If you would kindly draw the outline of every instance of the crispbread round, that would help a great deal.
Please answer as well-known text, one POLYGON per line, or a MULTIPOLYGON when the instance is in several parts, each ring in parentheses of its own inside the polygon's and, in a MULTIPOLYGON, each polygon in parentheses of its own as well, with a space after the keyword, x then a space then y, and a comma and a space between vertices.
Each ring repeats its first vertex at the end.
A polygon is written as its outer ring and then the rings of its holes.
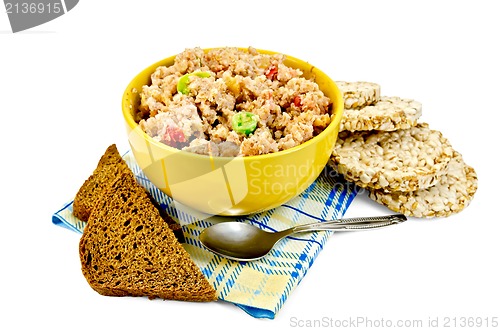
POLYGON ((392 131, 400 129, 406 129, 416 125, 422 113, 422 107, 421 103, 411 99, 405 99, 397 97, 390 97, 384 96, 375 104, 358 109, 345 109, 340 127, 340 131, 354 131, 373 130, 392 131))
POLYGON ((453 150, 449 142, 439 131, 431 130, 426 123, 420 123, 408 129, 387 132, 381 131, 341 132, 336 143, 332 156, 339 173, 343 174, 346 179, 355 183, 359 186, 374 189, 381 189, 388 192, 393 191, 407 192, 427 188, 435 184, 440 176, 446 173, 446 168, 453 154, 453 150))
POLYGON ((367 82, 354 82, 336 81, 336 84, 343 94, 344 102, 344 109, 352 109, 364 107, 372 104, 380 100, 380 85, 375 83, 367 82))
POLYGON ((436 185, 426 189, 422 189, 414 192, 396 192, 388 193, 378 190, 371 190, 369 196, 372 199, 386 206, 391 210, 402 213, 407 216, 422 217, 446 217, 459 212, 465 208, 471 201, 477 189, 478 182, 475 170, 464 162, 460 153, 455 152, 453 157, 449 163, 447 173, 441 177, 436 185))

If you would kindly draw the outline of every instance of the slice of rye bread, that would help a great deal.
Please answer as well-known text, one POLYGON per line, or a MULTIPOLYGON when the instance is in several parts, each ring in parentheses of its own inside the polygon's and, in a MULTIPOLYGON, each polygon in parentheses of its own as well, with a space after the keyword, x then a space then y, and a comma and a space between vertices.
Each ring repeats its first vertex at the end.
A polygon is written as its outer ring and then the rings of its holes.
POLYGON ((422 113, 422 106, 420 102, 410 99, 382 96, 380 100, 369 106, 357 109, 345 109, 340 127, 340 131, 366 131, 370 130, 391 131, 402 129, 407 129, 416 125, 422 113))
POLYGON ((157 298, 188 301, 213 301, 217 299, 215 290, 202 273, 176 238, 173 232, 163 220, 158 211, 153 205, 145 190, 130 173, 124 172, 105 190, 91 214, 80 241, 79 251, 83 275, 94 290, 103 295, 112 296, 146 296, 152 299, 157 298))
POLYGON ((407 216, 420 217, 446 217, 459 212, 468 206, 477 190, 478 184, 477 174, 473 168, 465 163, 460 153, 454 151, 453 157, 448 164, 447 173, 440 178, 437 184, 429 188, 411 192, 400 192, 394 191, 389 193, 379 190, 371 190, 369 196, 373 200, 378 202, 386 206, 390 209, 396 212, 402 213, 407 216))
POLYGON ((439 178, 446 173, 448 164, 453 155, 453 149, 450 143, 439 131, 430 129, 427 123, 420 123, 415 126, 405 130, 387 131, 370 131, 350 132, 346 131, 339 133, 338 139, 332 155, 333 163, 337 166, 337 171, 349 181, 356 183, 360 187, 372 189, 380 189, 386 192, 397 191, 405 192, 428 188, 436 184, 439 178))
MULTIPOLYGON (((123 173, 133 174, 119 153, 115 144, 111 144, 101 157, 96 168, 90 177, 86 180, 77 193, 73 202, 73 215, 83 221, 87 221, 93 208, 94 208, 101 195, 113 181, 123 173)), ((167 214, 164 213, 152 196, 148 194, 152 202, 158 209, 162 217, 169 225, 179 239, 182 240, 182 233, 180 225, 167 214)))

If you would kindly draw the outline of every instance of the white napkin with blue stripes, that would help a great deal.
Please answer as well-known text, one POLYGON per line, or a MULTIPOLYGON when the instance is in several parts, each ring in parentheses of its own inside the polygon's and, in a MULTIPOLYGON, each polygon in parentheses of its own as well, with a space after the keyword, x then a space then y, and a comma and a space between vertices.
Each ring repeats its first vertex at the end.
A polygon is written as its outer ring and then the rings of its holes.
MULTIPOLYGON (((259 318, 274 318, 289 296, 306 274, 332 233, 328 231, 304 233, 280 241, 267 256, 259 260, 250 262, 241 262, 225 259, 204 249, 198 239, 199 233, 205 228, 217 222, 217 216, 202 220, 196 213, 192 213, 186 208, 178 208, 178 204, 154 186, 145 176, 135 161, 132 153, 128 152, 122 157, 135 175, 137 179, 151 194, 162 208, 181 224, 185 240, 184 247, 209 281, 217 291, 218 299, 233 303, 252 316, 259 318)), ((352 184, 347 182, 331 168, 327 166, 317 180, 300 195, 280 207, 261 213, 238 218, 239 221, 246 222, 269 231, 278 231, 297 225, 317 221, 341 218, 356 195, 356 189, 352 184)), ((82 222, 72 215, 72 200, 52 215, 52 222, 78 232, 82 233, 86 223, 82 222)))

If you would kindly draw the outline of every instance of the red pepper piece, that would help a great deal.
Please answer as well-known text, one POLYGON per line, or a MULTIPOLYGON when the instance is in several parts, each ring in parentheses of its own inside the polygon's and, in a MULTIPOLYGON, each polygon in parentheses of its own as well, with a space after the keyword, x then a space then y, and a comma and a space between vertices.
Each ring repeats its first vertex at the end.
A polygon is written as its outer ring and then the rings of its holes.
POLYGON ((186 141, 185 135, 181 129, 177 127, 173 127, 169 126, 166 130, 163 140, 166 144, 172 147, 177 147, 182 144, 179 143, 185 143, 186 141))
POLYGON ((293 103, 296 107, 300 108, 302 105, 302 101, 300 97, 300 95, 299 97, 298 95, 294 97, 293 103))
POLYGON ((268 79, 273 80, 275 79, 278 73, 278 68, 276 66, 272 66, 267 70, 266 74, 265 74, 268 79))

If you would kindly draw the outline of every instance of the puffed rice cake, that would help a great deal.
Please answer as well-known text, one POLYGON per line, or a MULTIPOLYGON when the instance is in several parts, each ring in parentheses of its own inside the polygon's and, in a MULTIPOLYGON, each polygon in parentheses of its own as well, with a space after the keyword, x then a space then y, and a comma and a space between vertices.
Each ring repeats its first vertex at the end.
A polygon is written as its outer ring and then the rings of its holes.
POLYGON ((448 164, 453 155, 453 149, 450 143, 439 131, 431 130, 427 123, 420 123, 408 129, 392 131, 376 131, 340 132, 332 156, 338 172, 343 175, 347 180, 355 183, 360 187, 383 190, 387 192, 396 191, 406 192, 427 188, 436 184, 439 178, 446 173, 448 164))
POLYGON ((465 163, 461 154, 455 151, 453 157, 449 163, 447 173, 439 178, 437 184, 429 188, 420 190, 413 192, 398 192, 396 191, 389 193, 379 190, 370 190, 369 197, 373 200, 386 206, 390 209, 408 216, 419 217, 446 217, 459 212, 469 205, 477 189, 478 183, 477 175, 474 169, 465 163))
POLYGON ((410 99, 395 97, 382 96, 377 102, 372 105, 357 109, 345 109, 340 126, 340 131, 358 131, 371 130, 392 131, 400 129, 407 129, 416 125, 422 113, 422 106, 420 102, 410 99))
POLYGON ((336 84, 341 92, 343 93, 344 105, 344 109, 354 109, 363 107, 368 106, 380 100, 380 85, 375 83, 367 82, 356 82, 336 81, 336 84))

